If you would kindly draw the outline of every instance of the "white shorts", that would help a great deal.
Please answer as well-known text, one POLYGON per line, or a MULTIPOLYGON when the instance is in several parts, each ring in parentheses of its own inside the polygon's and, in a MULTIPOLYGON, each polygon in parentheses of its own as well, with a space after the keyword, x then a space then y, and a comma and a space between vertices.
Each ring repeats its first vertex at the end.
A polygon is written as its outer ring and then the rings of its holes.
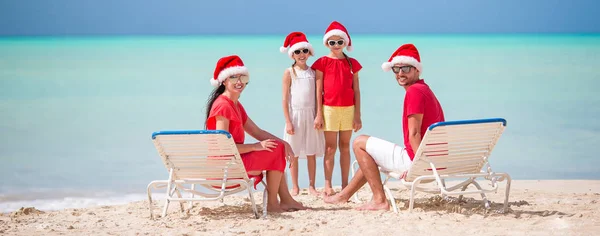
POLYGON ((368 137, 366 144, 366 151, 374 160, 381 169, 388 171, 399 172, 401 173, 408 170, 411 166, 412 162, 405 148, 399 146, 391 142, 374 137, 368 137))

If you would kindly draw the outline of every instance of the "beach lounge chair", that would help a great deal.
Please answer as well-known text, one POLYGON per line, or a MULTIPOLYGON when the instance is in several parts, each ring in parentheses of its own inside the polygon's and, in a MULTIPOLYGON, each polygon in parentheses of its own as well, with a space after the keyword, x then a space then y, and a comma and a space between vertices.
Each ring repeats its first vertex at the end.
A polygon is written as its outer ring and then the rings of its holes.
MULTIPOLYGON (((162 217, 166 216, 170 201, 179 202, 182 212, 184 211, 183 202, 189 202, 191 207, 193 201, 223 201, 223 197, 244 191, 248 192, 256 219, 260 217, 253 196, 253 188, 258 178, 249 178, 241 158, 232 137, 228 132, 220 130, 188 130, 184 131, 160 131, 152 134, 152 140, 169 174, 168 180, 159 180, 153 181, 146 187, 150 206, 150 217, 153 218, 151 189, 166 188, 166 197, 162 217), (182 192, 189 193, 191 197, 182 197, 182 192), (202 186, 204 191, 196 190, 197 185, 202 186)), ((263 218, 267 215, 266 206, 267 193, 265 181, 260 181, 265 187, 263 198, 263 218)))
MULTIPOLYGON (((506 181, 506 187, 504 205, 502 212, 507 211, 511 180, 508 173, 499 173, 492 171, 489 161, 490 155, 506 126, 506 120, 501 118, 470 120, 440 122, 431 125, 426 132, 418 149, 415 154, 411 168, 403 173, 381 171, 386 177, 383 183, 385 192, 392 205, 394 212, 399 211, 391 191, 386 185, 387 181, 391 179, 397 179, 410 190, 409 203, 409 213, 413 208, 415 191, 439 194, 443 196, 454 195, 459 195, 459 202, 464 194, 480 194, 487 209, 490 205, 484 193, 497 192, 499 182, 506 181), (455 180, 459 178, 460 182, 450 185, 445 181, 450 179, 455 180), (480 181, 489 182, 490 188, 482 188, 480 181), (474 185, 477 190, 466 190, 469 185, 474 185)), ((359 164, 353 161, 352 175, 359 164)), ((355 193, 353 199, 358 202, 358 197, 355 193)))

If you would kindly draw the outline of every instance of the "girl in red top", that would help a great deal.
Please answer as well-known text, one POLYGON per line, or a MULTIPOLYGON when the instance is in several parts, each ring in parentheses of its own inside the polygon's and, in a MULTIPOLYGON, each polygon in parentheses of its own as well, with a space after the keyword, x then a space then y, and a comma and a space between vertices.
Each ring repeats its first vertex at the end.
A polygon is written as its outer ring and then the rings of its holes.
POLYGON ((210 96, 207 104, 206 129, 211 130, 226 130, 232 135, 242 159, 248 175, 261 176, 262 171, 266 170, 267 188, 268 193, 267 211, 272 212, 290 211, 306 209, 303 205, 294 200, 288 190, 284 173, 287 159, 294 157, 294 153, 288 143, 261 129, 249 118, 244 108, 238 99, 249 82, 248 70, 237 55, 231 55, 220 59, 217 64, 211 84, 216 87, 210 96), (251 144, 244 144, 245 132, 261 142, 251 144))
POLYGON ((314 124, 316 128, 324 130, 326 149, 324 158, 325 176, 325 183, 324 194, 328 196, 334 194, 331 183, 334 164, 334 157, 339 142, 342 190, 348 185, 348 179, 350 164, 350 142, 352 131, 357 132, 362 126, 360 108, 359 72, 362 67, 358 61, 344 54, 343 49, 352 50, 352 43, 346 28, 339 22, 333 21, 327 29, 323 39, 324 44, 332 51, 327 56, 323 56, 313 63, 312 67, 316 72, 317 113, 314 124))

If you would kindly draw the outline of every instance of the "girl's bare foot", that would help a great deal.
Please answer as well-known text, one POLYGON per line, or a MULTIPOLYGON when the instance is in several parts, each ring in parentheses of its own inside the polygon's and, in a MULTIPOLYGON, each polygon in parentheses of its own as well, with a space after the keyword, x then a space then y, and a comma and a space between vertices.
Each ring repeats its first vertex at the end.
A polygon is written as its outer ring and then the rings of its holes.
POLYGON ((332 204, 340 204, 347 203, 349 199, 341 197, 340 194, 336 194, 332 196, 325 196, 323 199, 325 203, 332 204))
POLYGON ((332 188, 328 187, 325 187, 323 191, 323 195, 326 196, 331 196, 335 194, 335 192, 332 188))
POLYGON ((298 187, 294 187, 290 190, 290 194, 293 196, 297 196, 299 193, 299 189, 298 187))
POLYGON ((369 202, 359 207, 355 208, 357 210, 367 210, 372 211, 383 210, 388 211, 390 206, 389 207, 389 203, 386 201, 382 202, 384 203, 379 203, 369 202))
POLYGON ((309 189, 309 193, 314 196, 319 196, 320 194, 316 189, 314 186, 310 186, 309 189))

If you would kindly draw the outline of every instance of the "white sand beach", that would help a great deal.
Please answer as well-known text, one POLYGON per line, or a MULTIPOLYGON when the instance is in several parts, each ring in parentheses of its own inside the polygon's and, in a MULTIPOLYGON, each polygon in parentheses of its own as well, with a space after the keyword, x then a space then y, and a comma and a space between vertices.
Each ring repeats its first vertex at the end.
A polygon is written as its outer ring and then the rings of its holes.
MULTIPOLYGON (((250 204, 245 196, 227 196, 223 202, 200 202, 184 213, 180 213, 177 203, 171 203, 169 214, 164 218, 159 217, 164 201, 156 202, 154 210, 155 219, 150 219, 147 200, 124 205, 42 212, 27 206, 18 211, 2 214, 0 218, 0 235, 390 235, 399 233, 405 235, 597 235, 600 230, 600 181, 576 180, 517 180, 512 182, 509 211, 503 215, 495 212, 502 207, 503 189, 487 195, 492 202, 491 210, 485 210, 478 195, 467 196, 459 204, 454 197, 446 199, 431 194, 419 193, 413 213, 408 212, 408 191, 395 183, 390 183, 401 209, 398 214, 392 212, 363 212, 352 209, 359 204, 352 202, 340 205, 327 205, 320 198, 309 195, 307 189, 303 189, 297 199, 312 209, 303 211, 270 214, 267 219, 254 219, 250 204)), ((370 199, 369 188, 365 186, 358 194, 362 201, 370 199)), ((262 193, 256 192, 256 199, 262 199, 262 193)))

